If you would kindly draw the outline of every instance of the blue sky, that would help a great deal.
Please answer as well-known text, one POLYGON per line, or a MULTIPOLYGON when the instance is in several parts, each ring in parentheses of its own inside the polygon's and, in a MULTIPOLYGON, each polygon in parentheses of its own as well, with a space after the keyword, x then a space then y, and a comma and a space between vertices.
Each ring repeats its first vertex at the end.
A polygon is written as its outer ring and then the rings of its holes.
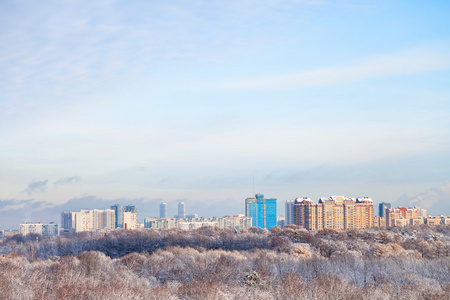
POLYGON ((315 200, 328 195, 371 196, 375 202, 391 202, 395 205, 420 205, 433 214, 450 214, 450 21, 447 15, 450 5, 447 1, 272 1, 265 3, 258 1, 106 1, 1 1, 0 9, 0 226, 12 228, 24 221, 59 221, 58 212, 65 209, 105 208, 116 202, 138 204, 141 218, 158 215, 158 204, 163 201, 169 203, 169 215, 176 214, 176 202, 185 201, 188 212, 208 216, 244 213, 243 199, 252 195, 254 177, 255 191, 279 199, 279 214, 284 214, 283 201, 297 197, 307 196, 315 200))

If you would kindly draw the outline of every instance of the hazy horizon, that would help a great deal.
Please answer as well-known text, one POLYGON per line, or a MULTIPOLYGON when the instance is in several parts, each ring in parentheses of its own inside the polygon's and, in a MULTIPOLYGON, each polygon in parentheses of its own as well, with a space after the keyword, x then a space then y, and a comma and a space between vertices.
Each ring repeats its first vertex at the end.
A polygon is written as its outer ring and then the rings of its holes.
POLYGON ((0 161, 0 227, 15 228, 24 221, 59 222, 59 213, 67 209, 104 209, 115 203, 138 205, 140 223, 145 216, 159 216, 159 203, 167 202, 169 216, 176 214, 176 203, 186 202, 186 211, 204 216, 236 215, 244 212, 244 199, 258 193, 278 200, 278 215, 284 215, 285 200, 306 196, 314 200, 332 195, 373 198, 375 215, 381 202, 426 208, 433 215, 450 215, 450 20, 447 15, 450 3, 439 1, 430 2, 279 0, 263 3, 252 0, 232 1, 103 1, 35 2, 6 0, 0 3, 0 161))

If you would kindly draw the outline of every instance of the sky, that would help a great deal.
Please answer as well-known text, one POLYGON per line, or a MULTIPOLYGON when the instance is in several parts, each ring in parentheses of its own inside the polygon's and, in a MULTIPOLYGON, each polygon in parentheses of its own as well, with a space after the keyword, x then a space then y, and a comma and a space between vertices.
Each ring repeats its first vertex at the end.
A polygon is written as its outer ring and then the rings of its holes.
POLYGON ((352 197, 371 196, 375 205, 381 202, 407 206, 418 205, 434 215, 450 215, 450 22, 448 1, 354 1, 348 0, 200 1, 39 1, 1 0, 0 5, 0 189, 0 229, 18 228, 22 222, 59 222, 63 210, 105 209, 116 203, 137 205, 140 223, 147 216, 158 216, 160 202, 168 203, 168 215, 176 215, 177 202, 186 202, 186 212, 207 216, 244 214, 244 199, 258 193, 278 200, 278 215, 284 215, 285 200, 307 196, 314 200, 333 195, 352 197))

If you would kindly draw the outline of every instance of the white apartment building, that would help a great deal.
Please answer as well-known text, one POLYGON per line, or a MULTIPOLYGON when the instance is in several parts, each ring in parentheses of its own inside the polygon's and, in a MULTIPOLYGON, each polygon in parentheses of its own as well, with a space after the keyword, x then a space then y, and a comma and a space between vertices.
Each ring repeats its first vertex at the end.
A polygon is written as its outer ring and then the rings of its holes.
POLYGON ((101 210, 96 209, 90 210, 85 209, 78 212, 63 212, 61 216, 63 228, 67 230, 73 230, 76 232, 90 231, 103 230, 111 230, 115 228, 115 211, 111 209, 101 210))
POLYGON ((20 227, 19 232, 23 235, 32 234, 30 233, 39 234, 45 236, 58 236, 59 234, 59 225, 52 222, 50 223, 30 223, 20 224, 20 227))
POLYGON ((206 221, 191 221, 187 220, 189 221, 181 221, 177 222, 177 229, 184 230, 192 230, 204 227, 218 227, 219 225, 218 221, 214 221, 210 222, 206 221))
POLYGON ((123 228, 126 229, 132 230, 137 228, 137 213, 133 212, 124 212, 123 215, 123 228))
POLYGON ((238 230, 243 229, 247 229, 252 227, 252 219, 244 216, 245 215, 240 215, 236 216, 228 216, 221 218, 160 218, 158 219, 149 217, 145 219, 145 228, 162 229, 172 229, 191 230, 203 227, 233 228, 238 230))
POLYGON ((227 216, 220 218, 218 218, 219 226, 220 228, 229 229, 233 228, 238 230, 243 229, 247 229, 251 227, 252 227, 252 219, 248 217, 245 217, 245 215, 238 215, 236 216, 227 216))

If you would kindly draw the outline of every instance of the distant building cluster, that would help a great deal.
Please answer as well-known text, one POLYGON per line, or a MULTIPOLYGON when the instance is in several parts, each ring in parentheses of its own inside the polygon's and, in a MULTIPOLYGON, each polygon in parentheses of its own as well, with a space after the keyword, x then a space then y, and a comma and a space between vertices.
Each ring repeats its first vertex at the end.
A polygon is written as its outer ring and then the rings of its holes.
POLYGON ((0 230, 0 237, 11 236, 20 233, 24 235, 29 234, 37 234, 45 236, 56 236, 62 233, 93 231, 108 231, 118 229, 170 229, 191 230, 203 227, 232 228, 239 230, 255 227, 269 229, 275 226, 282 227, 293 224, 309 230, 336 229, 361 229, 375 227, 399 227, 424 224, 435 225, 450 225, 450 217, 427 216, 427 210, 416 206, 412 207, 400 207, 392 208, 391 204, 386 202, 378 203, 378 215, 374 215, 372 198, 368 197, 362 197, 356 198, 340 196, 333 196, 326 198, 320 198, 316 205, 308 196, 285 201, 285 216, 277 216, 277 198, 265 198, 263 194, 256 194, 255 197, 245 198, 245 215, 228 216, 220 218, 216 217, 208 218, 200 217, 196 214, 187 214, 185 202, 178 203, 178 213, 172 218, 168 218, 167 203, 161 203, 159 207, 159 218, 153 217, 146 217, 143 224, 138 224, 138 211, 136 206, 115 204, 108 209, 83 209, 79 211, 65 211, 61 213, 61 224, 49 223, 31 223, 20 224, 20 231, 6 230, 0 230))
POLYGON ((310 198, 306 197, 286 201, 286 216, 287 224, 294 224, 309 230, 334 229, 349 229, 368 228, 373 227, 373 203, 371 197, 353 198, 347 198, 343 196, 333 196, 326 198, 320 198, 318 204, 314 204, 310 198))
POLYGON ((137 208, 133 205, 126 206, 114 205, 109 209, 105 210, 93 209, 94 210, 84 209, 78 212, 70 211, 64 211, 61 215, 61 228, 66 232, 100 231, 108 231, 116 228, 133 229, 137 229, 137 208))
POLYGON ((343 229, 381 227, 401 227, 411 225, 417 225, 426 224, 433 225, 450 224, 450 217, 435 217, 427 216, 427 210, 416 206, 408 208, 404 207, 391 208, 391 204, 385 202, 379 203, 378 212, 378 216, 374 216, 373 211, 373 202, 370 197, 354 198, 347 198, 343 196, 332 196, 327 198, 321 198, 318 204, 314 204, 312 200, 306 197, 286 201, 285 206, 286 217, 285 222, 286 225, 292 224, 300 226, 308 230, 335 229, 343 229))
POLYGON ((391 208, 391 206, 386 206, 380 204, 379 211, 380 216, 378 222, 379 226, 392 227, 401 227, 409 225, 418 225, 425 224, 436 225, 441 224, 441 220, 446 218, 439 218, 439 222, 433 221, 433 217, 428 217, 426 209, 423 209, 417 206, 408 208, 404 207, 391 208), (381 215, 385 215, 382 218, 381 215))
POLYGON ((211 218, 198 217, 186 218, 158 218, 148 217, 144 219, 144 228, 161 229, 172 229, 191 230, 203 227, 216 227, 224 229, 234 229, 238 230, 247 229, 252 227, 252 219, 244 216, 245 215, 240 215, 236 216, 228 216, 220 218, 215 217, 211 218))

